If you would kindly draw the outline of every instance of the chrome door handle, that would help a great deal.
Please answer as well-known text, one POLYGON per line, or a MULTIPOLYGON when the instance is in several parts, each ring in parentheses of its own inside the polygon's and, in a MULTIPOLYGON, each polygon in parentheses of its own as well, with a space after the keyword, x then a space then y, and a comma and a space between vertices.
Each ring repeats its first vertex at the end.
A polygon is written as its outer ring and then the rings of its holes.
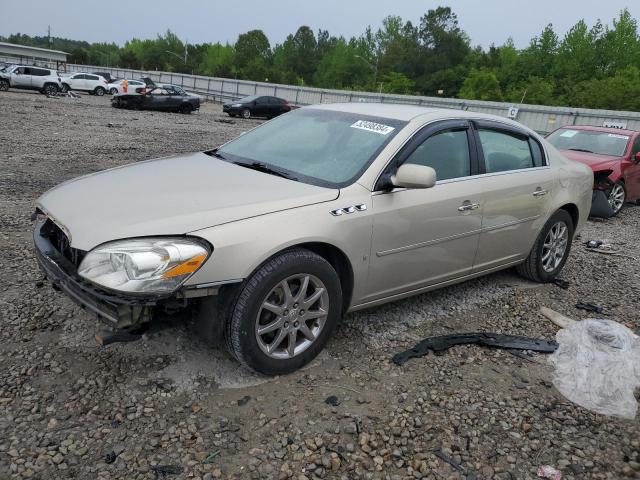
POLYGON ((467 211, 475 210, 479 208, 480 206, 480 204, 476 203, 467 203, 469 204, 464 204, 459 207, 458 206, 458 211, 462 212, 467 211))
POLYGON ((536 197, 541 197, 547 194, 548 192, 547 190, 537 189, 537 190, 533 192, 533 196, 536 197))

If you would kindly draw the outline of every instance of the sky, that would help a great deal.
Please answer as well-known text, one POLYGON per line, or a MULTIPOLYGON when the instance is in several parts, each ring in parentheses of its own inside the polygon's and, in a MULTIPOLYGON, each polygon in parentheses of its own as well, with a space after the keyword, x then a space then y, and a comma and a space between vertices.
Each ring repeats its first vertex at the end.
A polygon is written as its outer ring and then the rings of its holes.
POLYGON ((625 6, 635 18, 640 18, 640 0, 356 0, 166 0, 109 2, 90 0, 65 0, 53 3, 49 0, 0 0, 0 35, 6 36, 12 33, 24 33, 32 35, 45 35, 49 24, 53 36, 93 42, 115 42, 121 45, 130 38, 153 38, 169 28, 187 43, 235 42, 239 34, 252 29, 263 29, 273 45, 281 42, 301 25, 308 25, 315 31, 321 28, 329 31, 332 35, 348 37, 361 34, 369 24, 376 29, 387 15, 397 15, 416 24, 425 12, 440 5, 450 6, 457 15, 461 26, 471 38, 472 44, 487 47, 493 43, 499 46, 512 36, 517 47, 522 48, 550 22, 561 36, 579 20, 584 19, 590 27, 599 19, 609 24, 625 6))

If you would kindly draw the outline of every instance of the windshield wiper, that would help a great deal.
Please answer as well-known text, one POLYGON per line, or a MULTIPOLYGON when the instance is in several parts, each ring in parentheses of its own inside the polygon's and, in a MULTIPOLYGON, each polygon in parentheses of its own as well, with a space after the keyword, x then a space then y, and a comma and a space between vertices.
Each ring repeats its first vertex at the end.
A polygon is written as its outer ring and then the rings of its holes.
POLYGON ((568 150, 576 151, 580 152, 591 153, 595 153, 592 151, 587 149, 575 148, 569 148, 568 150))
POLYGON ((204 152, 206 154, 224 160, 228 160, 223 155, 219 153, 217 148, 212 150, 204 152))
POLYGON ((232 162, 233 163, 240 166, 261 172, 288 179, 297 181, 297 177, 291 175, 281 171, 272 168, 261 162, 256 162, 258 161, 248 163, 236 161, 232 162))

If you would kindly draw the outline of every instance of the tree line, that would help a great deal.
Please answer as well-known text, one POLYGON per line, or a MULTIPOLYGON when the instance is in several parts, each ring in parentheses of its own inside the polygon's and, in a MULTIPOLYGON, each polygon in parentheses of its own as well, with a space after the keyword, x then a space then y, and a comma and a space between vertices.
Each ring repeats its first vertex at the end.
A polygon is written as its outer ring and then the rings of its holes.
POLYGON ((416 24, 396 16, 387 16, 377 30, 368 27, 361 35, 348 38, 332 35, 326 30, 313 31, 307 26, 302 26, 280 43, 273 46, 262 30, 253 30, 240 34, 235 43, 185 44, 171 30, 152 39, 133 39, 120 46, 114 43, 98 43, 16 34, 0 37, 1 41, 62 50, 70 53, 69 62, 74 63, 148 70, 159 70, 296 85, 402 94, 414 94, 519 103, 640 111, 640 37, 636 20, 626 8, 608 25, 599 21, 590 27, 581 19, 561 38, 550 24, 523 49, 517 49, 510 38, 501 46, 492 45, 487 49, 472 46, 470 37, 460 28, 457 16, 448 6, 427 11, 416 24))

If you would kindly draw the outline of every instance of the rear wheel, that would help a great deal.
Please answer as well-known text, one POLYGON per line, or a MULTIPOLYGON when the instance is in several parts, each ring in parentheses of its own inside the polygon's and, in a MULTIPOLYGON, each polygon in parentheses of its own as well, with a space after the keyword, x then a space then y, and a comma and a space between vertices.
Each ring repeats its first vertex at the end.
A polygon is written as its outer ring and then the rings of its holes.
POLYGON ((48 96, 53 96, 57 94, 58 90, 59 90, 57 86, 53 84, 45 84, 41 92, 48 96))
POLYGON ((307 250, 297 249, 282 253, 266 263, 249 278, 241 289, 231 309, 226 325, 225 336, 229 350, 243 365, 266 375, 277 375, 292 372, 307 364, 321 352, 330 337, 340 317, 342 305, 342 293, 339 277, 331 264, 321 257, 307 250))
POLYGON ((95 95, 99 96, 103 96, 106 92, 106 90, 102 87, 96 87, 94 91, 95 95))
POLYGON ((608 200, 613 212, 612 216, 617 215, 622 209, 626 200, 626 191, 624 185, 620 182, 616 182, 611 189, 609 193, 608 200))
POLYGON ((118 92, 119 91, 115 88, 111 88, 109 92, 112 95, 116 95, 118 92))
POLYGON ((8 91, 10 86, 8 81, 3 79, 1 80, 0 81, 0 91, 8 91))
POLYGON ((570 215, 564 210, 558 210, 545 224, 525 262, 516 267, 519 274, 535 282, 545 283, 553 281, 562 269, 570 252, 574 229, 573 221, 570 215))
POLYGON ((61 88, 61 92, 63 93, 67 93, 70 89, 69 85, 65 83, 63 83, 61 88))
POLYGON ((246 119, 249 119, 251 117, 251 113, 249 109, 246 108, 242 110, 242 117, 246 119))

